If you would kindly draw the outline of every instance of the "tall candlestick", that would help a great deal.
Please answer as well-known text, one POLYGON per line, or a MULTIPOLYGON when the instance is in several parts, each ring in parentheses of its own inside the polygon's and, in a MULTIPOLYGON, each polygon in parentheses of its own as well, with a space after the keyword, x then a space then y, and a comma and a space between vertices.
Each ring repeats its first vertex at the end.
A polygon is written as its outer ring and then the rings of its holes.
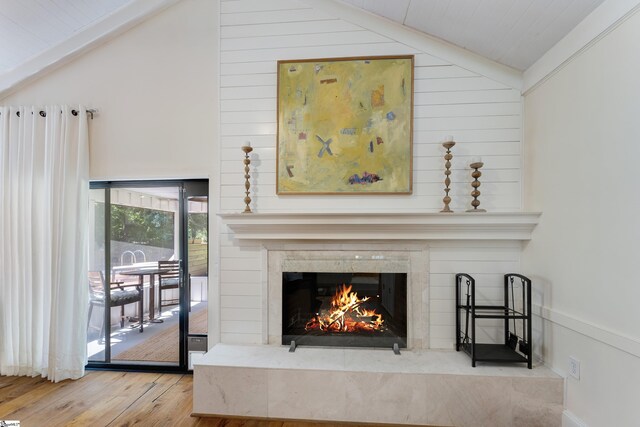
POLYGON ((449 204, 451 201, 451 197, 449 196, 450 186, 449 188, 451 182, 450 178, 451 172, 451 160, 452 158, 451 149, 455 144, 452 136, 447 136, 444 143, 441 145, 447 150, 445 156, 445 175, 446 177, 444 182, 445 184, 445 196, 443 199, 444 204, 444 208, 440 212, 446 213, 450 213, 454 212, 449 208, 449 204))
POLYGON ((470 164, 470 167, 475 170, 471 174, 474 179, 472 183, 473 191, 470 193, 473 198, 471 204, 473 207, 472 209, 468 209, 467 212, 486 212, 486 209, 478 209, 480 202, 478 199, 481 193, 478 189, 481 185, 479 179, 482 174, 479 169, 483 167, 483 162, 479 161, 470 164))
POLYGON ((241 148, 245 155, 243 162, 245 166, 244 168, 245 176, 244 174, 245 182, 245 196, 244 201, 246 205, 245 209, 244 209, 243 213, 252 213, 250 206, 251 199, 250 196, 250 173, 249 175, 251 161, 249 155, 249 154, 253 149, 250 144, 250 142, 248 142, 243 146, 241 148))

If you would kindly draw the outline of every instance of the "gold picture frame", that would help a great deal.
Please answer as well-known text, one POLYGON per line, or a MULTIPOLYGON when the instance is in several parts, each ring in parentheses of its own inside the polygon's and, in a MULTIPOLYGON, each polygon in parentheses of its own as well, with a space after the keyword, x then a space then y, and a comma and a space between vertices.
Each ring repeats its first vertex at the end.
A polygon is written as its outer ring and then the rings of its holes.
POLYGON ((414 66, 414 55, 398 56, 358 57, 277 61, 278 85, 276 190, 279 195, 302 194, 412 194, 412 158, 414 66))

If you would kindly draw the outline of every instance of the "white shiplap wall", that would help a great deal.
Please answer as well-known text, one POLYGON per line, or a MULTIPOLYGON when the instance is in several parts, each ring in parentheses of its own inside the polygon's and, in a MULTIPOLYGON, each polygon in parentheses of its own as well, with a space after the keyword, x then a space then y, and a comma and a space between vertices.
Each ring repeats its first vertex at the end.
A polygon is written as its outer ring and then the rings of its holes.
MULTIPOLYGON (((369 26, 357 25, 296 0, 232 0, 221 2, 220 129, 220 206, 222 212, 240 212, 243 208, 244 184, 241 146, 248 139, 254 148, 252 155, 252 207, 255 212, 281 211, 296 212, 420 211, 437 212, 442 208, 444 168, 442 141, 446 135, 453 135, 458 144, 453 148, 452 207, 456 212, 469 208, 470 172, 467 166, 471 157, 480 155, 485 163, 482 180, 482 207, 492 211, 516 211, 521 209, 522 119, 521 95, 518 89, 432 55, 427 48, 422 49, 399 42, 397 37, 376 31, 375 20, 369 26), (390 196, 277 196, 275 191, 276 167, 276 64, 277 60, 399 54, 415 54, 414 135, 414 187, 412 195, 390 196)), ((262 263, 259 245, 235 241, 227 228, 221 225, 220 274, 220 328, 222 342, 247 343, 262 343, 262 263)), ((496 274, 519 269, 519 246, 494 244, 469 249, 456 245, 436 244, 431 248, 432 278, 438 298, 433 299, 431 310, 432 346, 449 348, 453 338, 453 272, 460 271, 496 274)), ((397 32, 409 31, 398 26, 397 32)))

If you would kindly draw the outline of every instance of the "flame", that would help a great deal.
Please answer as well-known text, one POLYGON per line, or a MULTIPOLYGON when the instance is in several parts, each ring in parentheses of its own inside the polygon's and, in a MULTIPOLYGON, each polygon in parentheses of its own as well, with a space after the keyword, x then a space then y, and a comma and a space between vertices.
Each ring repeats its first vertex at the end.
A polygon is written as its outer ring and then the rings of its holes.
POLYGON ((326 332, 356 332, 379 331, 383 330, 383 325, 384 321, 382 315, 371 309, 367 309, 361 306, 366 302, 369 301, 370 297, 358 298, 357 292, 352 292, 352 286, 344 284, 337 289, 331 301, 331 308, 328 310, 323 310, 307 323, 305 327, 305 331, 318 330, 326 332))

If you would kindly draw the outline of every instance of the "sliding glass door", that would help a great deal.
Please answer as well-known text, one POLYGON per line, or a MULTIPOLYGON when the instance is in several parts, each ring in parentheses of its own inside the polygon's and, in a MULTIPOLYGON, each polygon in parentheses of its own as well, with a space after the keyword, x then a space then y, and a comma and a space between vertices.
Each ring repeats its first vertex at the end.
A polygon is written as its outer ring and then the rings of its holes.
POLYGON ((197 312, 206 325, 206 298, 208 254, 207 246, 208 198, 206 179, 178 181, 100 182, 92 183, 90 192, 91 213, 88 284, 90 288, 88 336, 88 351, 90 366, 128 367, 170 370, 187 370, 187 336, 190 313, 197 312), (198 200, 190 200, 190 188, 198 188, 198 200), (191 282, 197 278, 196 293, 191 287, 191 282), (189 257, 197 258, 198 264, 191 263, 189 257), (198 241, 197 254, 192 247, 198 241))
POLYGON ((209 239, 208 226, 208 182, 190 182, 185 185, 185 196, 187 201, 186 236, 186 251, 187 249, 189 294, 187 298, 189 305, 188 314, 187 357, 188 368, 192 369, 193 354, 201 354, 207 350, 208 318, 208 243, 209 239))

